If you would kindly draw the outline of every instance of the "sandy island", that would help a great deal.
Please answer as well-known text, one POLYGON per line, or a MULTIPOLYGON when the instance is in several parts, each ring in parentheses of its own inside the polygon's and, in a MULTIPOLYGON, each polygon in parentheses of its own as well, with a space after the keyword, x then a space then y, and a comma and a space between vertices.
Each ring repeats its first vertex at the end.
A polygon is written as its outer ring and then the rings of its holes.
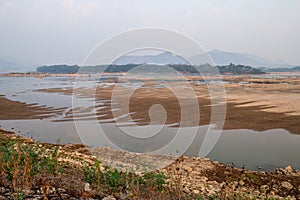
MULTIPOLYGON (((272 129, 285 129, 294 134, 300 134, 300 78, 266 78, 262 76, 257 78, 252 78, 248 76, 223 76, 226 95, 226 117, 223 129, 250 129, 258 131, 262 131, 272 129)), ((185 89, 182 89, 177 96, 168 88, 160 88, 154 87, 158 82, 147 80, 146 86, 138 89, 133 93, 130 99, 129 104, 130 117, 141 125, 150 123, 149 110, 152 105, 159 104, 163 106, 167 113, 166 123, 171 124, 175 124, 181 122, 182 126, 204 125, 210 123, 211 115, 211 99, 206 85, 191 84, 198 100, 200 111, 200 121, 196 121, 192 119, 182 122, 181 113, 178 96, 185 98, 182 102, 184 112, 193 114, 193 105, 190 105, 193 97, 185 94, 185 89)), ((125 98, 131 90, 128 88, 121 88, 114 85, 108 87, 86 88, 81 88, 74 90, 71 88, 64 88, 42 89, 37 91, 41 92, 62 93, 70 95, 77 95, 83 97, 91 97, 95 94, 96 100, 108 100, 103 105, 99 105, 97 112, 98 120, 109 119, 113 119, 112 107, 111 102, 113 92, 120 91, 117 97, 112 98, 119 104, 119 107, 114 105, 114 108, 119 108, 119 112, 114 112, 114 117, 121 116, 128 113, 124 107, 128 100, 125 98)), ((75 110, 70 115, 62 120, 72 120, 75 118, 80 121, 80 116, 85 116, 85 120, 89 118, 89 113, 76 113, 75 110)), ((197 80, 202 77, 187 77, 191 80, 197 80)), ((177 83, 180 87, 181 82, 173 82, 175 88, 177 83)), ((213 76, 212 80, 217 80, 213 76)), ((95 117, 91 115, 91 120, 95 117)))

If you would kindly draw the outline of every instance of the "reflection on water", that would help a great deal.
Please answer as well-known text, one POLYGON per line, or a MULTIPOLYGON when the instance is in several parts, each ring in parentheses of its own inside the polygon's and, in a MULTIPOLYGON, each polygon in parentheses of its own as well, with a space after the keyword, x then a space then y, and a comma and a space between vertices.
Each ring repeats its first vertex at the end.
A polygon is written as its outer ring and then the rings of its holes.
MULTIPOLYGON (((283 167, 290 165, 296 169, 300 169, 300 161, 298 153, 300 149, 300 136, 296 135, 292 135, 287 131, 279 129, 260 132, 244 130, 224 130, 215 146, 208 156, 210 159, 230 164, 234 163, 238 166, 246 165, 246 168, 253 169, 257 169, 261 167, 266 170, 271 170, 278 167, 283 167)), ((97 127, 93 126, 91 121, 85 121, 85 127, 86 134, 90 136, 89 145, 94 147, 97 146, 112 146, 112 143, 122 149, 134 152, 150 152, 162 148, 172 140, 177 133, 178 129, 171 127, 165 127, 156 135, 146 140, 127 136, 113 123, 109 123, 101 124, 101 129, 106 135, 97 127)), ((80 143, 81 141, 77 132, 74 122, 52 122, 49 120, 5 120, 0 122, 3 129, 10 130, 13 128, 16 133, 27 137, 31 137, 39 141, 43 141, 53 143, 80 143)), ((197 156, 208 126, 199 127, 197 135, 193 143, 184 155, 191 156, 197 156)), ((185 145, 186 141, 190 139, 186 136, 186 140, 182 140, 174 146, 172 150, 169 149, 159 153, 167 155, 176 155, 176 149, 183 149, 185 145)), ((141 138, 156 131, 155 125, 144 127, 144 132, 135 132, 137 137, 139 133, 141 138)), ((131 131, 140 130, 130 125, 131 131)), ((123 124, 125 126, 131 124, 123 124)))
POLYGON ((5 130, 14 131, 16 134, 35 139, 36 141, 47 142, 56 144, 57 143, 65 144, 72 143, 81 143, 80 139, 76 132, 76 127, 74 126, 74 122, 66 122, 60 123, 52 122, 49 120, 45 119, 43 120, 0 120, 1 128, 5 130))
POLYGON ((300 135, 293 135, 286 131, 282 129, 275 129, 262 132, 257 132, 250 130, 228 130, 224 131, 217 144, 208 157, 221 162, 230 163, 232 162, 239 166, 246 165, 247 168, 258 169, 258 167, 262 167, 264 169, 273 169, 279 167, 286 167, 288 164, 297 169, 300 169, 300 161, 299 157, 300 143, 300 135))
MULTIPOLYGON (((208 157, 214 160, 227 163, 234 163, 239 166, 246 165, 246 168, 255 169, 258 167, 268 170, 289 165, 296 169, 300 169, 300 161, 298 153, 300 149, 300 136, 291 134, 284 130, 278 129, 261 132, 257 132, 249 130, 224 130, 213 150, 209 153, 208 157)), ((91 120, 80 123, 87 137, 84 138, 85 142, 92 146, 97 146, 114 145, 120 148, 135 152, 149 152, 161 150, 159 153, 170 155, 176 155, 176 150, 185 151, 185 155, 192 156, 198 156, 201 145, 205 134, 207 130, 207 126, 198 127, 196 138, 193 140, 193 135, 189 133, 192 128, 182 128, 178 134, 178 128, 171 127, 172 125, 163 127, 159 134, 153 134, 159 129, 158 125, 154 125, 144 126, 141 132, 141 127, 131 126, 131 123, 121 124, 136 137, 125 134, 109 120, 96 121, 101 123, 101 130, 98 126, 94 126, 96 120, 91 120), (177 143, 172 143, 172 139, 177 136, 180 138, 177 143), (187 150, 185 144, 190 141, 194 141, 192 143, 187 150), (163 147, 169 143, 172 147, 167 149, 163 147), (142 139, 151 135, 150 139, 144 140, 142 139)), ((51 77, 40 79, 25 77, 23 78, 0 78, 0 94, 6 95, 9 99, 53 107, 67 107, 65 114, 66 116, 72 105, 72 96, 60 94, 52 94, 37 92, 32 92, 32 90, 47 88, 69 88, 73 86, 74 78, 65 78, 51 77)), ((18 134, 38 140, 53 143, 80 143, 81 140, 77 132, 77 129, 73 121, 65 122, 53 122, 65 116, 56 116, 56 118, 40 120, 4 120, 0 121, 1 128, 8 130, 12 130, 18 134)), ((88 109, 92 104, 91 99, 78 97, 81 105, 86 106, 80 109, 88 109)), ((127 87, 135 87, 141 83, 120 83, 127 87)), ((107 87, 113 83, 101 83, 100 86, 107 87)), ((83 118, 86 117, 80 111, 76 117, 83 118)), ((94 78, 90 78, 93 83, 98 81, 94 78)), ((155 85, 155 87, 163 87, 163 85, 155 85)), ((98 105, 104 102, 98 101, 98 105)))
POLYGON ((43 79, 39 79, 31 77, 20 77, 16 78, 10 77, 0 77, 1 84, 0 85, 0 94, 4 94, 8 98, 15 101, 19 101, 29 103, 38 103, 38 105, 46 105, 49 107, 54 107, 58 108, 71 106, 72 98, 71 96, 56 94, 33 92, 31 91, 38 89, 55 88, 59 87, 60 88, 65 88, 72 87, 73 83, 73 78, 49 77, 43 79))

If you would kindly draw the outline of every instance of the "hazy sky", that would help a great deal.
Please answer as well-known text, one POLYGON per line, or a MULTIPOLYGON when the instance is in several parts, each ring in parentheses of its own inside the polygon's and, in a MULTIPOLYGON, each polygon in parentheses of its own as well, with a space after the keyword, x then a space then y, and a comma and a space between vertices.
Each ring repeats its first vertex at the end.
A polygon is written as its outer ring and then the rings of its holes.
POLYGON ((7 56, 29 60, 39 64, 72 63, 80 64, 90 51, 99 43, 117 33, 136 28, 149 27, 158 27, 176 30, 193 38, 208 50, 217 49, 221 50, 254 54, 268 59, 283 60, 290 64, 300 64, 300 0, 294 0, 177 0, 77 0, 0 0, 0 57, 7 56))

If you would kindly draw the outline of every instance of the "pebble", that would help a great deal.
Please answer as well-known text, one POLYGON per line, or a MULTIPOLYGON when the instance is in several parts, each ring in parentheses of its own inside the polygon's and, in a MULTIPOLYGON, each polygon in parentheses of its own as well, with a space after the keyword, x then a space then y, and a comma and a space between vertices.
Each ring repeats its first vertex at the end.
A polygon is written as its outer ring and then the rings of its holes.
POLYGON ((84 188, 85 193, 86 192, 90 192, 91 191, 90 186, 90 184, 89 183, 85 183, 84 188))
POLYGON ((243 180, 240 180, 239 183, 239 185, 243 186, 245 184, 243 180))
POLYGON ((293 169, 290 165, 288 166, 284 169, 285 173, 290 174, 293 172, 293 169))
POLYGON ((200 191, 198 190, 193 190, 193 193, 198 195, 199 193, 200 195, 200 191))
POLYGON ((269 187, 268 185, 262 185, 260 188, 261 190, 265 192, 266 191, 270 188, 269 187))
POLYGON ((189 172, 189 173, 193 171, 194 170, 190 167, 186 166, 184 168, 185 171, 189 172))
POLYGON ((281 184, 281 186, 289 190, 293 189, 293 185, 286 181, 283 181, 281 184))
POLYGON ((201 180, 203 182, 205 182, 209 179, 207 177, 203 176, 202 175, 201 180))
POLYGON ((272 190, 269 194, 269 195, 274 196, 275 194, 274 190, 273 192, 272 190))
POLYGON ((1 187, 1 194, 5 193, 6 191, 7 190, 3 187, 1 187))
MULTIPOLYGON (((49 192, 52 192, 52 194, 47 195, 48 199, 53 199, 53 200, 57 199, 66 200, 75 199, 73 200, 77 200, 80 198, 73 197, 75 198, 70 197, 70 195, 66 193, 67 192, 63 189, 59 188, 55 189, 56 188, 52 187, 50 189, 49 187, 49 192)), ((23 191, 25 195, 24 200, 37 200, 44 199, 44 195, 40 193, 38 195, 38 190, 30 190, 26 191, 23 191)), ((9 188, 4 187, 0 187, 0 191, 2 192, 0 195, 0 200, 4 200, 11 199, 13 195, 13 194, 9 188)), ((110 200, 109 198, 108 200, 110 200)))
POLYGON ((105 197, 101 200, 116 200, 115 197, 111 196, 106 196, 108 197, 105 197))

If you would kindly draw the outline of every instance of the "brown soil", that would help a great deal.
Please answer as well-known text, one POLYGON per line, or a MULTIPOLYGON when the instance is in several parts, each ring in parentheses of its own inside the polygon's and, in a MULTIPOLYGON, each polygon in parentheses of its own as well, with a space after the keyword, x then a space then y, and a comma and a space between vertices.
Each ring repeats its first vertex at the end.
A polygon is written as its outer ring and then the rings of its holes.
POLYGON ((2 95, 0 95, 0 120, 11 120, 32 119, 41 119, 51 117, 58 113, 62 112, 63 108, 60 109, 43 106, 39 106, 36 104, 28 104, 21 102, 9 100, 2 95))

